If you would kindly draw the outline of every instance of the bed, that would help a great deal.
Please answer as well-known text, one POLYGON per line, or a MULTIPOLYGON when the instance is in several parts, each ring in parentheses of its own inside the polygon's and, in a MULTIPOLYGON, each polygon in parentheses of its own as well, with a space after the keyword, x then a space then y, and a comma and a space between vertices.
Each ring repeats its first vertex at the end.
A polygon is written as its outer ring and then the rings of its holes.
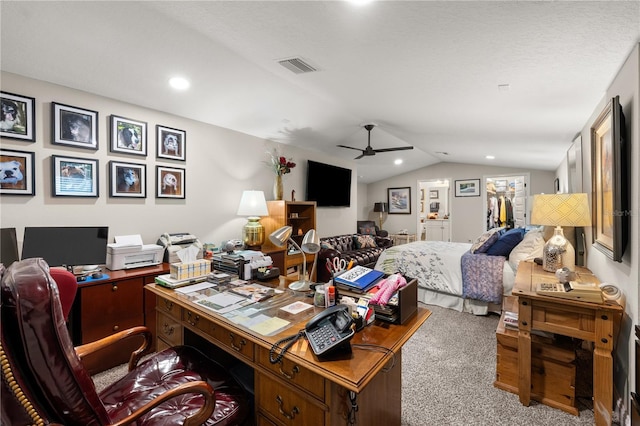
POLYGON ((488 253, 507 234, 497 230, 483 234, 473 243, 465 243, 434 241, 418 241, 387 248, 380 256, 374 268, 389 274, 399 272, 408 277, 418 278, 418 297, 423 303, 440 306, 478 315, 484 315, 490 312, 500 313, 502 296, 511 294, 518 262, 522 260, 530 260, 541 255, 544 242, 542 229, 525 233, 523 229, 520 236, 510 247, 488 253))

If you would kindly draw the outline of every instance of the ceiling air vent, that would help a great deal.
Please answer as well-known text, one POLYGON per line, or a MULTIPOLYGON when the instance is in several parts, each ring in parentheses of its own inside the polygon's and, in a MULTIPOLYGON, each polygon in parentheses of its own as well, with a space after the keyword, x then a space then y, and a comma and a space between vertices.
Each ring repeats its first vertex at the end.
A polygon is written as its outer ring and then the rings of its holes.
POLYGON ((300 58, 295 57, 287 59, 279 60, 278 59, 278 63, 293 72, 297 74, 312 72, 317 71, 317 69, 310 65, 300 58))

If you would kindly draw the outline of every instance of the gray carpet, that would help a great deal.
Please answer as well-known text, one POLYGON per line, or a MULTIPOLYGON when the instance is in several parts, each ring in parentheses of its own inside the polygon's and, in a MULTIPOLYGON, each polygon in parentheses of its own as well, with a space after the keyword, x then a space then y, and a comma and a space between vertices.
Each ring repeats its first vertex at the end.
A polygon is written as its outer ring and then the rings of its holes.
MULTIPOLYGON (((433 314, 403 348, 402 425, 409 426, 444 425, 525 425, 539 426, 544 425, 593 425, 593 412, 588 407, 589 401, 580 401, 580 416, 575 416, 533 401, 529 407, 521 406, 517 395, 494 388, 496 353, 495 331, 499 319, 498 315, 476 316, 434 306, 427 306, 433 314)), ((99 390, 126 373, 126 365, 102 372, 93 378, 99 390)))

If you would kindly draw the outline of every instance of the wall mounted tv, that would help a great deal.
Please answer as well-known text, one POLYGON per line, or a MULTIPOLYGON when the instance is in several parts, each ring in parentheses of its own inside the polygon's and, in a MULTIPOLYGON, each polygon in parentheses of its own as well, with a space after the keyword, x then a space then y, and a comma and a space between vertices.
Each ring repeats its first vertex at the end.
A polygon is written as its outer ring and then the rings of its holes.
POLYGON ((351 186, 352 170, 309 160, 308 159, 306 198, 309 201, 316 201, 317 207, 349 207, 351 198, 351 186))
POLYGON ((108 234, 108 226, 98 227, 25 227, 22 254, 22 259, 41 257, 51 266, 65 266, 69 268, 82 265, 104 265, 106 261, 108 234))

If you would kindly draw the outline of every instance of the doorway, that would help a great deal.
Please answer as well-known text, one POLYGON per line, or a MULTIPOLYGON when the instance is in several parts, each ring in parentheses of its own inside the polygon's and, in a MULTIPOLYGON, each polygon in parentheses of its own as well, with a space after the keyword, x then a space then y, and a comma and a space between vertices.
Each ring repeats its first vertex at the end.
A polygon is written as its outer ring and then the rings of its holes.
POLYGON ((528 210, 529 184, 529 173, 519 175, 506 175, 484 176, 483 199, 487 201, 483 206, 484 230, 501 227, 510 228, 524 227, 528 224, 529 216, 528 210))
POLYGON ((449 221, 450 213, 450 185, 451 179, 447 178, 442 178, 438 179, 420 180, 418 182, 417 212, 416 240, 428 240, 451 241, 450 237, 451 229, 449 221))

